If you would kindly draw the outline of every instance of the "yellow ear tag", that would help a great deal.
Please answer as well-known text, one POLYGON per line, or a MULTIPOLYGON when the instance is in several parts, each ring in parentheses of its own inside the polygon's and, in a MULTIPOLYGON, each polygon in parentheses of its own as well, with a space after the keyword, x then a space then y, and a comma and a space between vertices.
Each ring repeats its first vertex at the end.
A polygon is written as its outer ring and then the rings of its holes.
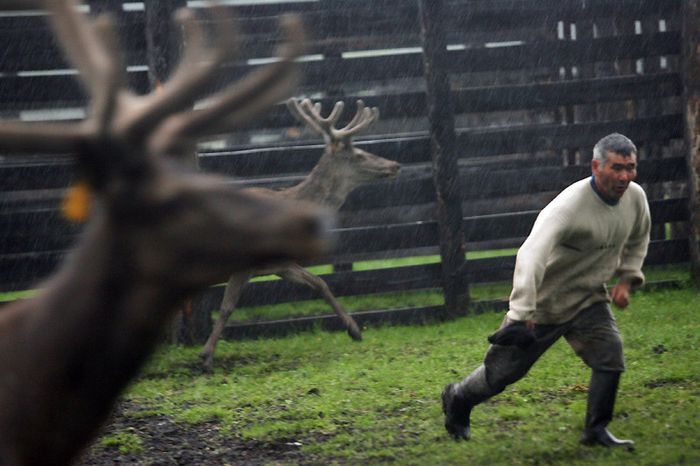
POLYGON ((87 218, 90 210, 91 198, 91 192, 87 183, 83 182, 78 182, 70 187, 62 203, 62 214, 67 220, 78 223, 84 222, 87 218))

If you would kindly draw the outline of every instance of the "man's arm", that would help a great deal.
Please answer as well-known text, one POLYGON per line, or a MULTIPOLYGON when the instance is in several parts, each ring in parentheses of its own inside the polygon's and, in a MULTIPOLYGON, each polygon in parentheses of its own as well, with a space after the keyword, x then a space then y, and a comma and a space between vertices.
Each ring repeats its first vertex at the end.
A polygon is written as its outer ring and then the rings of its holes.
POLYGON ((642 266, 647 253, 650 237, 651 220, 648 203, 644 194, 643 204, 640 208, 640 212, 634 229, 624 247, 620 260, 620 264, 617 270, 617 274, 620 278, 618 284, 614 286, 611 292, 611 297, 614 304, 621 308, 625 308, 629 303, 631 290, 642 285, 645 279, 644 275, 642 271, 642 266))

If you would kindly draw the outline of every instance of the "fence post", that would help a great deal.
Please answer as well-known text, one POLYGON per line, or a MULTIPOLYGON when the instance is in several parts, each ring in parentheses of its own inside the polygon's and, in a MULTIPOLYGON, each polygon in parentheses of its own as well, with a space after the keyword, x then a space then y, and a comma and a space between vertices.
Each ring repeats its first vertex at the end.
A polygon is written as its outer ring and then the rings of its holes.
POLYGON ((466 312, 469 302, 468 284, 464 274, 465 249, 462 219, 461 198, 456 149, 455 121, 448 74, 446 40, 444 29, 446 23, 445 4, 444 0, 419 0, 424 69, 426 84, 433 180, 436 191, 436 218, 438 223, 441 259, 442 263, 442 283, 445 299, 445 306, 448 313, 453 315, 466 312))
MULTIPOLYGON (((178 62, 182 45, 181 37, 177 29, 177 24, 174 20, 174 11, 186 6, 186 0, 144 1, 145 25, 145 34, 147 50, 147 60, 150 89, 156 89, 167 81, 174 67, 178 62)), ((177 343, 189 345, 205 341, 212 328, 210 309, 205 309, 196 305, 190 298, 174 316, 166 338, 172 343, 177 343)), ((197 156, 193 153, 193 160, 187 161, 197 168, 197 156)))
POLYGON ((682 66, 684 89, 685 117, 686 121, 685 130, 686 155, 688 170, 689 205, 690 215, 689 242, 691 265, 691 277, 696 284, 700 284, 700 75, 698 71, 700 67, 700 0, 689 0, 683 3, 682 19, 683 68, 682 66))
POLYGON ((145 16, 145 31, 150 85, 153 90, 167 79, 180 53, 180 41, 173 17, 173 13, 178 9, 186 5, 186 0, 161 0, 157 1, 144 2, 145 16))

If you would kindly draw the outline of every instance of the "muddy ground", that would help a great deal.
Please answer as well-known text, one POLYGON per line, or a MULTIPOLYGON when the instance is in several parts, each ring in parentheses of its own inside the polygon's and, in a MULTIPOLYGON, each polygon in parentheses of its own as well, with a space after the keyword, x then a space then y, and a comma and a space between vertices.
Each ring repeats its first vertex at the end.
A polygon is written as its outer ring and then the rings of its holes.
POLYGON ((85 453, 78 464, 82 466, 113 465, 165 466, 178 465, 257 465, 280 464, 320 464, 300 453, 299 446, 291 442, 270 443, 243 440, 235 437, 221 435, 215 422, 193 425, 178 423, 164 416, 141 417, 123 416, 125 406, 121 405, 116 410, 112 418, 102 431, 102 436, 121 432, 128 432, 138 435, 142 441, 140 452, 121 453, 118 446, 101 446, 98 441, 85 453))

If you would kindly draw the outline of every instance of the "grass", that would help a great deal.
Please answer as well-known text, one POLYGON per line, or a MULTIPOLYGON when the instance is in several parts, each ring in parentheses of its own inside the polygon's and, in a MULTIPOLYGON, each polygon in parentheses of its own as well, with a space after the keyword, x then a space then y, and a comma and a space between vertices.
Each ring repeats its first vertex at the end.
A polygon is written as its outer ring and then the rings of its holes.
MULTIPOLYGON (((406 266, 439 263, 441 259, 439 255, 431 255, 427 256, 422 256, 402 258, 374 260, 360 261, 352 264, 352 271, 363 271, 406 266)), ((499 257, 513 255, 517 254, 517 249, 509 249, 482 251, 470 252, 465 255, 466 259, 472 260, 493 257, 499 257)), ((317 275, 333 273, 333 265, 319 265, 315 266, 307 267, 307 270, 317 275)), ((255 282, 260 281, 266 281, 280 279, 274 275, 263 275, 265 276, 254 277, 251 281, 255 282)))
POLYGON ((99 444, 105 447, 115 447, 117 451, 121 454, 140 453, 143 449, 143 443, 141 438, 135 433, 126 431, 110 435, 106 435, 100 439, 99 444))
POLYGON ((589 371, 562 340, 537 363, 528 376, 498 396, 475 409, 473 416, 473 441, 457 443, 445 436, 438 396, 444 384, 461 378, 480 363, 486 348, 485 336, 496 329, 503 315, 491 312, 446 323, 412 327, 384 327, 367 329, 363 343, 354 343, 342 333, 306 333, 286 338, 219 343, 215 372, 207 377, 196 368, 198 348, 163 347, 126 395, 133 416, 164 415, 188 425, 215 421, 223 435, 269 442, 297 442, 311 464, 351 464, 590 465, 647 465, 700 464, 700 447, 695 440, 700 433, 700 408, 696 400, 700 395, 700 325, 697 315, 698 289, 686 287, 637 293, 629 309, 615 311, 623 335, 628 369, 622 380, 612 432, 637 441, 636 452, 581 447, 577 442, 583 420, 589 371))

